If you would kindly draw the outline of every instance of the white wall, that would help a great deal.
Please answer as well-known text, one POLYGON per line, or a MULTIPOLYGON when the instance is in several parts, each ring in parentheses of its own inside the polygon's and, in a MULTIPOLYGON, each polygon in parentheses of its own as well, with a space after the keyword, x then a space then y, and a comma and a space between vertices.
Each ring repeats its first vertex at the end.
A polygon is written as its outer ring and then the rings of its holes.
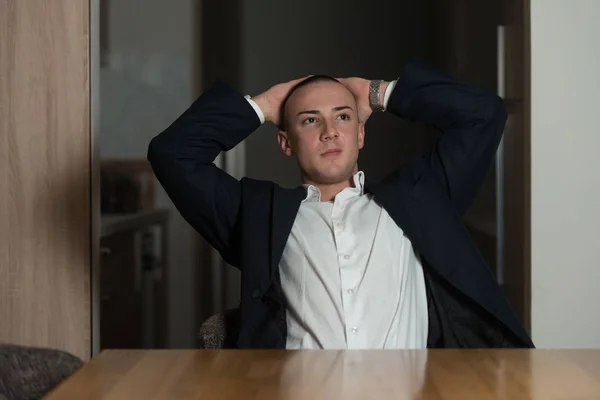
MULTIPOLYGON (((102 157, 117 158, 145 158, 149 141, 169 124, 190 105, 194 95, 192 91, 193 68, 193 35, 192 22, 194 0, 179 0, 170 2, 163 0, 111 0, 110 4, 110 16, 109 65, 101 69, 100 81, 101 103, 101 125, 100 144, 102 157)), ((194 269, 198 268, 196 233, 180 216, 160 186, 156 198, 159 206, 168 207, 172 210, 169 228, 169 243, 168 274, 170 295, 169 300, 169 343, 171 347, 189 347, 195 344, 194 324, 196 308, 193 292, 194 269)))
POLYGON ((532 116, 531 126, 532 168, 531 208, 532 242, 532 334, 537 347, 600 348, 600 116, 600 45, 600 0, 531 0, 532 116))

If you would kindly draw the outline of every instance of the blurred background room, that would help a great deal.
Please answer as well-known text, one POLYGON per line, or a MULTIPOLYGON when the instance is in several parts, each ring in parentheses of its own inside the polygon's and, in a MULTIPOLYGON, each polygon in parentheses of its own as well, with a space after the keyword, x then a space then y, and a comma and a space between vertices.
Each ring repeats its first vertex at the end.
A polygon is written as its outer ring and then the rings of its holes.
MULTIPOLYGON (((529 323, 527 280, 524 251, 525 229, 521 222, 525 212, 524 150, 529 135, 524 126, 525 107, 524 8, 520 0, 438 0, 406 1, 376 0, 369 2, 332 0, 325 2, 315 0, 276 2, 262 0, 215 2, 188 0, 100 0, 100 134, 102 213, 100 280, 100 348, 195 347, 201 323, 215 313, 236 307, 239 300, 239 272, 226 264, 183 220, 153 176, 145 159, 148 142, 177 118, 210 83, 221 78, 245 94, 255 95, 279 82, 310 74, 395 79, 405 63, 414 59, 425 59, 455 76, 504 97, 510 113, 505 143, 466 219, 471 233, 523 320, 529 323), (511 208, 505 212, 504 201, 511 201, 511 208)), ((368 121, 366 145, 358 162, 369 178, 377 181, 436 141, 437 131, 382 114, 368 121)), ((234 149, 219 157, 217 163, 233 176, 272 180, 290 188, 301 183, 296 164, 283 155, 277 146, 274 126, 265 125, 234 149)))
MULTIPOLYGON (((600 90, 599 11, 597 0, 330 0, 278 1, 256 0, 180 0, 0 1, 0 321, 0 342, 61 348, 86 360, 106 348, 199 348, 199 329, 209 317, 239 305, 240 277, 181 217, 153 174, 146 159, 149 141, 173 122, 215 79, 222 79, 244 94, 255 96, 277 83, 312 74, 394 80, 408 60, 422 59, 464 81, 502 96, 509 114, 504 138, 479 194, 464 219, 475 243, 538 348, 600 348, 600 290, 598 205, 600 201, 598 95, 600 90)), ((438 140, 437 131, 382 113, 369 120, 359 166, 375 182, 438 140)), ((295 163, 283 155, 276 143, 276 127, 265 124, 239 146, 219 156, 215 162, 232 176, 272 180, 289 188, 301 183, 295 163)))

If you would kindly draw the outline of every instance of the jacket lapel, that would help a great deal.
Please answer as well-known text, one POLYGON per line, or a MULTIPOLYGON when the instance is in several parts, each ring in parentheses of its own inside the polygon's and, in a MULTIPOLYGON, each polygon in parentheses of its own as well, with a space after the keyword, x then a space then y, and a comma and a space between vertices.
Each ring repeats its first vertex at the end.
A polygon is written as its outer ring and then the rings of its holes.
POLYGON ((301 186, 295 189, 286 189, 279 187, 275 187, 273 194, 273 203, 271 220, 270 257, 270 267, 271 283, 275 278, 276 274, 283 251, 290 233, 302 200, 305 194, 305 189, 301 186))

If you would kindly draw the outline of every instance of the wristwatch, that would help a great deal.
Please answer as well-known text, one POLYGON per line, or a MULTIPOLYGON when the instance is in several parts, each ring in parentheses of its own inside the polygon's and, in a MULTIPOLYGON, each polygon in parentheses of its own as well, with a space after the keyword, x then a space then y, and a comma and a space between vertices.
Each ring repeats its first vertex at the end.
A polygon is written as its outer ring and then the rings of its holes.
POLYGON ((380 87, 383 80, 371 80, 369 87, 369 100, 370 106, 373 112, 380 112, 384 111, 384 108, 380 101, 380 87))

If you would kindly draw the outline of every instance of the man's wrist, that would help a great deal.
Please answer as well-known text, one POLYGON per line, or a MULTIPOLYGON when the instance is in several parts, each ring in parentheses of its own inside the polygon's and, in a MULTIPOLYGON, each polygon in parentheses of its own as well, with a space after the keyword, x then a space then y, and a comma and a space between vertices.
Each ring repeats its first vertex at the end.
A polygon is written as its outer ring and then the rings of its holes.
POLYGON ((262 110, 256 102, 248 95, 245 96, 245 98, 252 107, 257 115, 260 121, 261 125, 265 123, 265 118, 264 114, 262 110))
POLYGON ((272 117, 269 103, 265 96, 261 94, 255 97, 251 97, 254 102, 260 109, 262 113, 263 117, 263 123, 266 121, 272 121, 272 117))
POLYGON ((383 96, 382 105, 385 111, 386 109, 387 111, 389 101, 397 83, 397 80, 395 80, 390 82, 386 82, 386 84, 384 88, 382 88, 382 92, 383 96))
POLYGON ((369 93, 368 93, 370 109, 374 112, 381 112, 386 110, 387 102, 389 96, 388 92, 390 87, 391 82, 377 79, 369 81, 369 93))
POLYGON ((384 101, 386 91, 390 83, 389 81, 383 81, 380 83, 379 94, 379 103, 382 107, 386 108, 386 105, 384 101))

